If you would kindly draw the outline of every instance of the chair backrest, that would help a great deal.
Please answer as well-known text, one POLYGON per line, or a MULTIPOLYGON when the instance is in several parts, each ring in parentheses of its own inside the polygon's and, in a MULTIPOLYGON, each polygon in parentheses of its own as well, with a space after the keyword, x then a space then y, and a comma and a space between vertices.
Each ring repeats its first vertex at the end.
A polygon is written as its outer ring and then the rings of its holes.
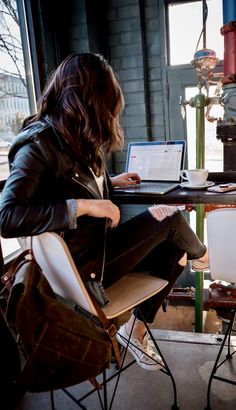
POLYGON ((64 240, 57 234, 53 232, 46 232, 34 237, 32 242, 33 252, 36 260, 42 269, 44 274, 51 286, 54 292, 67 300, 69 300, 83 308, 87 311, 97 316, 97 313, 71 256, 70 252, 64 240))
POLYGON ((206 216, 207 230, 207 236, 209 255, 210 268, 212 279, 236 283, 236 208, 223 208, 212 211, 206 216))

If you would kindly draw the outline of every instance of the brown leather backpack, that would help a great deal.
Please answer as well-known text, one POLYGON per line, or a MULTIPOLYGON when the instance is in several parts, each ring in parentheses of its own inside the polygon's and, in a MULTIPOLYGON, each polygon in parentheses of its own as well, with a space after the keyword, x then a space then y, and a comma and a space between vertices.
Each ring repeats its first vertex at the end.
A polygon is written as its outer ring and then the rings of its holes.
POLYGON ((17 382, 25 386, 26 390, 33 392, 42 392, 67 387, 96 376, 110 366, 111 356, 111 340, 106 330, 91 318, 86 317, 81 311, 77 311, 58 300, 36 261, 28 257, 29 251, 25 251, 14 261, 10 269, 2 278, 3 283, 10 289, 7 303, 6 318, 11 327, 19 334, 26 356, 26 360, 20 376, 17 382))

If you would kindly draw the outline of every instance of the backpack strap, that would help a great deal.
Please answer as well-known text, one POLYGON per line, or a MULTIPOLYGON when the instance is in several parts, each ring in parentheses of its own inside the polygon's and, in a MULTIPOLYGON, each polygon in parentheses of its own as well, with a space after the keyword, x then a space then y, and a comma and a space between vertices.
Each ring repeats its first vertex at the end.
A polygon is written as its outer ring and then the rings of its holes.
POLYGON ((114 323, 110 322, 112 321, 108 319, 107 318, 102 309, 93 295, 88 289, 88 292, 98 313, 99 317, 111 340, 113 349, 118 366, 120 367, 121 363, 121 359, 119 347, 118 342, 116 337, 117 329, 114 323))

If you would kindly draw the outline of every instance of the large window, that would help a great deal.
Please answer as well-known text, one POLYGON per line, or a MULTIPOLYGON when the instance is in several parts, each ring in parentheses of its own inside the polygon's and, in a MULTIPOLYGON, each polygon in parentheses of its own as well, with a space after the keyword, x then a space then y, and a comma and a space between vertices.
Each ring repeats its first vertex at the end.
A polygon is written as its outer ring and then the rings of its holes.
MULTIPOLYGON (((27 79, 26 76, 26 67, 24 58, 29 52, 25 44, 22 43, 21 34, 23 31, 23 27, 20 27, 20 21, 19 17, 21 17, 21 22, 23 16, 19 16, 16 0, 1 0, 0 5, 0 180, 6 179, 9 173, 7 159, 7 154, 10 147, 23 122, 24 118, 30 114, 30 109, 28 89, 30 75, 32 80, 32 76, 27 66, 27 79)), ((21 6, 25 3, 21 1, 21 6)))
MULTIPOLYGON (((172 135, 177 129, 179 134, 183 133, 186 137, 188 145, 188 167, 196 167, 196 138, 195 109, 187 105, 186 108, 187 114, 185 118, 181 118, 179 102, 181 98, 188 101, 193 98, 198 94, 197 81, 197 71, 191 63, 194 58, 195 51, 202 49, 205 42, 205 47, 214 50, 220 62, 215 68, 214 72, 220 75, 211 83, 208 91, 210 98, 214 96, 217 80, 222 76, 223 69, 222 64, 224 40, 220 30, 223 25, 223 21, 222 0, 206 0, 207 8, 203 9, 203 1, 198 1, 187 1, 183 2, 175 1, 168 1, 168 40, 169 59, 167 62, 167 74, 170 92, 169 107, 170 129, 172 135), (205 32, 202 31, 205 24, 205 32)), ((223 171, 223 149, 222 142, 216 139, 216 128, 217 122, 209 122, 206 118, 205 123, 205 165, 211 171, 223 171)), ((211 112, 211 116, 218 118, 222 118, 223 114, 223 110, 221 106, 213 106, 211 112)), ((204 85, 201 91, 206 94, 206 89, 204 85)))
MULTIPOLYGON (((206 48, 214 50, 220 61, 214 71, 218 73, 223 73, 223 63, 224 39, 220 32, 223 22, 222 0, 206 0, 208 12, 206 17, 203 12, 203 1, 172 1, 166 0, 167 6, 167 14, 168 30, 167 34, 168 42, 167 46, 168 54, 166 68, 169 93, 168 115, 170 126, 170 137, 180 138, 184 136, 187 141, 188 153, 187 157, 188 161, 187 166, 190 168, 196 168, 196 109, 186 104, 186 115, 182 119, 180 105, 180 98, 188 101, 193 98, 198 94, 197 81, 197 72, 191 63, 194 58, 195 51, 203 49, 204 44, 204 39, 206 48), (204 18, 206 18, 206 24, 205 39, 202 31, 203 27, 204 18)), ((217 122, 210 122, 205 119, 205 167, 213 172, 223 170, 223 143, 216 138, 216 130, 217 122)), ((211 116, 219 118, 223 116, 223 108, 219 105, 213 107, 211 111, 211 116)), ((190 213, 190 222, 194 230, 196 224, 195 217, 195 213, 190 213)), ((209 88, 209 97, 214 96, 216 84, 211 84, 209 88)), ((204 86, 201 92, 206 93, 204 86)))
MULTIPOLYGON (((9 171, 7 155, 10 148, 15 137, 21 128, 24 118, 30 114, 30 107, 34 106, 34 101, 32 101, 32 93, 30 102, 28 90, 30 85, 32 89, 33 78, 29 63, 29 49, 27 43, 26 22, 24 18, 24 0, 19 0, 20 8, 17 7, 17 0, 1 0, 0 3, 0 181, 5 180, 9 176, 9 171), (22 42, 21 33, 24 37, 24 42, 22 42), (27 55, 27 62, 25 61, 27 55)), ((11 239, 5 240, 1 237, 1 242, 4 259, 6 258, 20 247, 16 239, 11 239)))

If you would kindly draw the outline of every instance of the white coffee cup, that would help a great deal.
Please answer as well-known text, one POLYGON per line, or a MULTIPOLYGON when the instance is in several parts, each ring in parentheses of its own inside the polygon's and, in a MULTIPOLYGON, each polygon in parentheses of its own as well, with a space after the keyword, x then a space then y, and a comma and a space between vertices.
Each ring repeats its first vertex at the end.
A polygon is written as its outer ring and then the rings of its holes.
POLYGON ((184 179, 188 181, 190 185, 197 186, 204 185, 208 177, 209 171, 206 169, 188 169, 180 171, 180 176, 184 179))

